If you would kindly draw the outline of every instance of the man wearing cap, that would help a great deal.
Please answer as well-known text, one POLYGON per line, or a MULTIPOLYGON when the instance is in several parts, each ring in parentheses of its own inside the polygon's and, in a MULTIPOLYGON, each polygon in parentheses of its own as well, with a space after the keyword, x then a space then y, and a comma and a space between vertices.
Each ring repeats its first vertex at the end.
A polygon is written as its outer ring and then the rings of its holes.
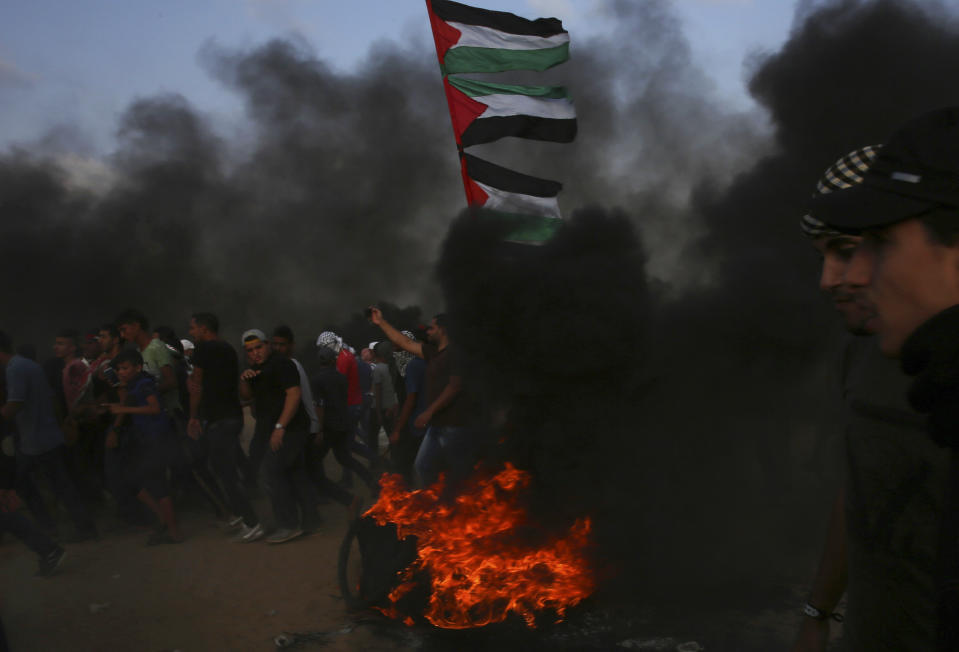
MULTIPOLYGON (((193 373, 190 380, 190 418, 187 429, 188 435, 195 443, 190 446, 196 467, 206 467, 206 460, 222 486, 231 510, 241 521, 232 520, 230 525, 242 525, 241 530, 234 540, 245 543, 260 539, 265 533, 239 480, 237 468, 241 452, 238 441, 243 425, 243 419, 238 390, 239 365, 236 351, 229 343, 219 338, 219 320, 213 313, 199 312, 192 315, 189 325, 189 334, 196 343, 193 373)), ((209 489, 215 493, 215 484, 209 489)))
MULTIPOLYGON (((851 256, 862 238, 829 228, 811 212, 799 221, 802 230, 822 256, 820 288, 830 296, 850 335, 844 342, 838 372, 844 405, 844 480, 831 511, 826 545, 803 612, 804 616, 794 652, 824 651, 828 643, 830 618, 844 591, 847 595, 844 641, 850 650, 931 650, 935 644, 935 558, 937 530, 946 470, 945 455, 924 436, 922 417, 908 407, 904 394, 909 381, 894 362, 882 356, 872 335, 876 308, 865 298, 865 287, 844 277, 851 256)), ((828 169, 816 188, 816 195, 843 194, 858 185, 881 149, 876 145, 849 152, 828 169)))
POLYGON ((959 650, 959 467, 955 450, 959 443, 959 106, 929 112, 903 125, 889 139, 859 185, 847 192, 816 197, 811 205, 815 216, 833 228, 861 234, 864 240, 852 254, 845 276, 847 282, 866 287, 866 298, 875 304, 877 314, 871 324, 878 336, 880 349, 888 356, 899 358, 903 370, 913 378, 907 394, 911 407, 928 416, 926 429, 936 443, 950 449, 950 467, 938 540, 937 579, 938 650, 959 650))
POLYGON ((268 443, 262 463, 261 476, 271 500, 277 528, 265 541, 275 544, 287 542, 307 532, 315 531, 318 525, 317 502, 315 490, 307 474, 305 454, 309 434, 310 422, 303 407, 299 375, 295 366, 288 358, 273 352, 264 333, 257 329, 250 329, 243 334, 243 347, 253 364, 240 375, 240 393, 243 400, 253 400, 256 417, 256 437, 266 438, 268 443), (297 505, 302 513, 302 526, 297 513, 297 505))

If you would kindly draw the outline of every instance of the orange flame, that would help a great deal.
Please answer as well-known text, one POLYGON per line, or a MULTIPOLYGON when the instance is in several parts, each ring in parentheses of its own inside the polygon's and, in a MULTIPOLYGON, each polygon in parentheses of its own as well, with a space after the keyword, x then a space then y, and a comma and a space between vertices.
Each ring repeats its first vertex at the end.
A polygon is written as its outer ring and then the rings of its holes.
POLYGON ((591 524, 588 518, 578 519, 565 535, 534 549, 515 541, 517 528, 528 525, 526 511, 519 503, 520 494, 529 486, 530 475, 507 464, 505 469, 455 498, 453 503, 441 500, 443 479, 427 489, 412 491, 406 490, 401 475, 387 475, 382 478, 380 498, 365 515, 373 517, 378 524, 395 523, 400 540, 414 534, 418 539, 417 560, 401 574, 401 583, 390 594, 391 607, 381 610, 390 617, 401 617, 395 608, 398 600, 415 586, 414 573, 427 570, 433 584, 425 617, 435 626, 455 629, 477 627, 504 620, 510 611, 521 616, 529 627, 535 627, 536 613, 552 609, 562 620, 567 609, 591 594, 595 587, 586 559, 591 524))

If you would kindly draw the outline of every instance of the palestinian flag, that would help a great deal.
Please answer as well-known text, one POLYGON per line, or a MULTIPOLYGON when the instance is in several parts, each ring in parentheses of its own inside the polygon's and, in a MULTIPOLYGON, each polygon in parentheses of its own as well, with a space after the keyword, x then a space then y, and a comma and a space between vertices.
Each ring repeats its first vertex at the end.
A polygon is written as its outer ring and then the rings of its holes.
POLYGON ((569 36, 562 26, 562 22, 555 18, 524 19, 511 13, 481 9, 448 0, 426 0, 440 64, 443 74, 464 73, 492 73, 510 70, 530 70, 541 71, 566 61, 569 56, 569 36))
POLYGON ((508 136, 545 141, 570 142, 575 138, 577 127, 575 108, 566 88, 559 86, 538 86, 510 85, 479 81, 455 77, 446 77, 444 81, 448 98, 457 144, 464 147, 493 141, 508 136))
POLYGON ((527 175, 499 166, 464 152, 461 157, 462 171, 470 206, 480 207, 500 214, 510 220, 512 229, 507 239, 518 242, 541 242, 549 238, 562 223, 557 197, 562 187, 561 183, 527 175))

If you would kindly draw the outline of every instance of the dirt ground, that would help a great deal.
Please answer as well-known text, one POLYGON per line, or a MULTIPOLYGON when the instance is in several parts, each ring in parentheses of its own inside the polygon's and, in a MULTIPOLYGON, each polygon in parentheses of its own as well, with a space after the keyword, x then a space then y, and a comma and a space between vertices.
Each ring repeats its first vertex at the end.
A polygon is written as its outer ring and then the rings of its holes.
MULTIPOLYGON (((146 548, 147 530, 123 527, 101 517, 101 541, 72 545, 58 573, 50 578, 35 578, 36 557, 16 540, 6 537, 0 547, 0 571, 4 579, 0 611, 13 652, 97 651, 276 651, 273 639, 284 632, 325 634, 316 639, 303 641, 293 649, 334 651, 508 649, 531 648, 526 637, 498 636, 496 630, 471 639, 452 633, 405 632, 403 627, 370 626, 345 609, 336 582, 336 555, 349 518, 346 509, 334 503, 321 506, 324 525, 316 534, 281 545, 232 543, 210 515, 197 511, 183 515, 186 543, 146 548)), ((541 649, 607 649, 600 639, 609 643, 608 649, 676 650, 679 644, 695 642, 707 650, 787 650, 800 618, 795 607, 802 598, 801 587, 775 587, 763 605, 698 605, 677 618, 672 607, 649 605, 637 608, 629 630, 613 635, 599 622, 604 613, 590 613, 558 638, 548 638, 531 647, 541 649), (596 627, 596 637, 583 630, 596 627)), ((262 496, 254 502, 261 514, 269 512, 262 496)))
MULTIPOLYGON (((0 544, 0 612, 13 652, 276 651, 274 638, 286 632, 314 634, 291 647, 296 650, 365 651, 417 649, 427 652, 435 650, 604 649, 674 650, 685 643, 700 645, 681 649, 731 650, 737 652, 787 650, 801 619, 797 607, 804 597, 805 568, 811 568, 816 550, 808 558, 787 563, 801 571, 797 576, 745 589, 757 599, 730 605, 726 590, 699 604, 668 605, 652 603, 627 607, 614 617, 607 608, 594 605, 581 610, 554 630, 530 636, 496 628, 465 635, 421 628, 408 629, 347 612, 338 588, 336 574, 337 554, 349 520, 347 509, 333 502, 321 505, 322 529, 313 535, 278 545, 233 543, 202 502, 180 514, 185 543, 147 548, 148 529, 123 526, 110 517, 109 501, 98 512, 101 541, 67 546, 67 555, 57 574, 48 578, 35 578, 36 556, 9 535, 0 544)), ((260 515, 270 515, 267 498, 255 491, 253 504, 260 515)), ((339 478, 339 470, 330 458, 326 462, 330 477, 339 478)), ((60 513, 62 532, 71 531, 64 514, 60 513)))
MULTIPOLYGON (((50 578, 35 578, 36 556, 9 536, 0 547, 0 571, 4 579, 0 610, 12 651, 35 651, 176 650, 274 650, 273 637, 285 631, 338 630, 349 622, 336 584, 336 555, 348 520, 345 508, 332 503, 321 507, 324 523, 320 533, 280 545, 232 543, 210 515, 195 512, 183 515, 183 531, 188 540, 180 545, 145 547, 147 531, 120 527, 101 517, 102 540, 70 546, 59 572, 50 578)), ((388 641, 374 641, 360 628, 324 646, 330 650, 397 649, 388 641)), ((263 499, 255 501, 261 513, 269 513, 263 499)))

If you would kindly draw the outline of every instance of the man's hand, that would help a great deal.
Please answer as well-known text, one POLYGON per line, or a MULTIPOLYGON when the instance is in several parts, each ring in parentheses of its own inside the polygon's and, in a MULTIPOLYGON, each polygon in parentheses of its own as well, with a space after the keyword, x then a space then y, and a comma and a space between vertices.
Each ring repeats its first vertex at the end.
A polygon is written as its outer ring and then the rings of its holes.
POLYGON ((109 403, 102 405, 113 415, 126 413, 125 412, 124 406, 120 403, 109 403))
POLYGON ((187 429, 187 433, 189 437, 195 440, 198 440, 202 433, 202 426, 198 418, 192 418, 188 420, 187 429))
POLYGON ((272 451, 276 452, 281 448, 284 434, 284 430, 277 428, 274 429, 270 439, 270 446, 272 451))
POLYGON ((383 323, 383 318, 382 313, 380 309, 374 306, 369 306, 370 314, 369 320, 373 324, 379 326, 383 323))
POLYGON ((116 430, 110 429, 105 440, 105 447, 111 449, 115 449, 118 445, 118 436, 116 430))
POLYGON ((427 409, 419 415, 416 419, 414 423, 415 427, 421 429, 426 428, 433 416, 431 411, 427 409))
POLYGON ((807 617, 803 617, 803 621, 795 645, 791 648, 791 652, 825 652, 828 642, 830 629, 828 620, 817 620, 807 617))
POLYGON ((246 369, 241 373, 240 378, 244 381, 249 382, 258 375, 260 374, 260 371, 251 369, 246 369))

